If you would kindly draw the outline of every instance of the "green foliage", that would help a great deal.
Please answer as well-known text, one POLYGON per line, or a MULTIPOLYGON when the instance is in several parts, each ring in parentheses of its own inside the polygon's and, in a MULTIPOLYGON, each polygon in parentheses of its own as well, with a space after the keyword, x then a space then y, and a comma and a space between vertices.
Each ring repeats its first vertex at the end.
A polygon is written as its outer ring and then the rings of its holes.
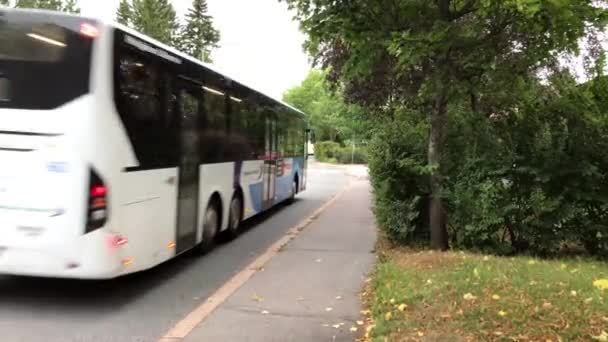
POLYGON ((220 39, 220 32, 213 27, 213 18, 207 14, 207 4, 206 0, 194 0, 193 4, 186 16, 186 23, 181 34, 180 41, 181 50, 189 54, 206 62, 211 62, 210 55, 213 48, 219 47, 218 43, 220 39))
MULTIPOLYGON (((599 196, 604 190, 601 138, 605 119, 587 105, 588 96, 562 87, 557 80, 550 80, 552 85, 543 89, 538 84, 538 74, 556 75, 561 55, 578 53, 580 38, 590 38, 606 26, 608 1, 461 0, 363 0, 343 1, 321 0, 284 0, 294 10, 303 30, 309 37, 305 47, 318 63, 330 71, 328 76, 342 91, 348 101, 362 106, 378 137, 373 139, 369 154, 378 220, 394 239, 407 242, 426 214, 427 200, 430 194, 430 225, 434 247, 443 248, 444 231, 441 222, 449 222, 455 244, 479 247, 493 242, 497 250, 505 244, 517 250, 529 249, 542 253, 553 251, 566 240, 581 240, 581 234, 591 240, 587 245, 599 245, 597 230, 604 217, 605 206, 599 196), (408 138, 423 123, 429 130, 416 138, 408 138), (441 199, 447 199, 446 213, 455 217, 441 218, 441 199), (404 108, 416 121, 398 114, 404 108), (575 224, 573 217, 590 221, 586 224, 575 224), (424 182, 430 183, 427 189, 421 189, 424 182), (585 227, 595 227, 583 235, 585 227)), ((605 64, 605 55, 599 52, 596 57, 596 68, 605 64)))
POLYGON ((80 14, 81 11, 77 4, 77 1, 75 0, 65 0, 64 4, 63 5, 62 10, 67 13, 78 14, 80 14))
POLYGON ((332 159, 337 160, 340 153, 341 147, 339 143, 331 141, 316 142, 314 149, 315 153, 315 159, 319 161, 326 162, 332 159))
POLYGON ((359 118, 364 115, 363 111, 360 107, 346 104, 341 95, 340 90, 334 89, 330 89, 330 85, 326 80, 326 73, 316 70, 312 70, 302 84, 287 91, 284 95, 283 100, 307 114, 311 126, 315 131, 318 140, 341 141, 354 138, 356 140, 360 141, 369 137, 369 126, 366 121, 359 118))
POLYGON ((383 129, 376 130, 368 149, 368 164, 375 197, 374 211, 379 225, 392 240, 404 243, 410 243, 417 239, 427 236, 425 232, 428 228, 428 223, 423 214, 426 210, 428 195, 430 191, 427 180, 430 172, 426 162, 426 150, 425 143, 428 133, 428 125, 422 120, 416 120, 414 115, 403 109, 398 115, 401 120, 383 125, 383 129))
POLYGON ((117 10, 117 14, 116 15, 117 17, 116 21, 121 24, 128 26, 132 25, 132 8, 129 0, 121 0, 121 1, 117 10))
POLYGON ((10 5, 9 0, 0 0, 0 5, 3 6, 8 6, 10 5))
POLYGON ((601 95, 593 92, 591 87, 579 87, 566 77, 553 79, 551 86, 530 90, 528 100, 523 101, 519 109, 491 121, 471 120, 471 116, 461 115, 457 117, 452 139, 456 144, 449 152, 453 164, 445 195, 450 206, 453 244, 458 247, 473 248, 502 253, 526 251, 544 255, 557 253, 567 246, 583 246, 596 255, 608 252, 606 244, 608 233, 608 142, 605 138, 608 134, 607 112, 594 99, 601 95), (460 163, 453 162, 464 157, 460 163))
POLYGON ((137 30, 168 45, 177 46, 179 32, 180 28, 178 18, 175 10, 172 4, 167 0, 133 0, 131 6, 132 10, 131 17, 131 25, 137 30))
MULTIPOLYGON (((75 0, 17 0, 15 4, 15 8, 31 8, 51 10, 77 14, 81 12, 75 0)), ((0 0, 0 5, 10 6, 10 1, 8 0, 0 0)))
POLYGON ((315 159, 322 162, 328 162, 344 164, 367 164, 367 149, 364 147, 357 147, 354 152, 352 146, 343 146, 339 143, 330 141, 324 141, 315 143, 315 159))

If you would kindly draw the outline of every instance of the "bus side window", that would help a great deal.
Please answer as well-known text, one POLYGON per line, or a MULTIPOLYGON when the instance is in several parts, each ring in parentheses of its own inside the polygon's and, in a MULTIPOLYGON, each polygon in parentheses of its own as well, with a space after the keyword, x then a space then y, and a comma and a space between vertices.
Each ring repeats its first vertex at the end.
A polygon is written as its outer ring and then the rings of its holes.
POLYGON ((132 53, 125 49, 119 57, 118 63, 116 92, 115 96, 117 108, 133 146, 136 155, 142 168, 157 168, 174 166, 176 162, 174 155, 175 140, 173 124, 174 117, 173 112, 174 102, 169 74, 162 69, 161 65, 148 58, 132 53))

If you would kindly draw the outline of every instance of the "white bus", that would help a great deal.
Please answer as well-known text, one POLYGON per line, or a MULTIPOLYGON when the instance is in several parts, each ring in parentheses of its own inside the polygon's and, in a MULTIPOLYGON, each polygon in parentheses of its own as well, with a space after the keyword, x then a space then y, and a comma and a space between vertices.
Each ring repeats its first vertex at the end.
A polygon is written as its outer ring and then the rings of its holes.
POLYGON ((190 249, 207 249, 217 236, 236 237, 241 222, 282 202, 289 201, 306 187, 307 147, 307 124, 301 112, 260 93, 173 49, 122 26, 54 12, 0 8, 0 274, 87 279, 107 279, 151 268, 190 249))

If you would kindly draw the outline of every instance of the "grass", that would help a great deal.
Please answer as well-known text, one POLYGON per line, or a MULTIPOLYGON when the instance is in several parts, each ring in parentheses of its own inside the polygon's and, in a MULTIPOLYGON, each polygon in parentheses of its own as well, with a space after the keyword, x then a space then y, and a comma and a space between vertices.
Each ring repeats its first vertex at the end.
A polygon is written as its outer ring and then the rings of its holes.
POLYGON ((608 289, 602 290, 593 285, 596 280, 608 278, 608 263, 587 259, 540 260, 528 257, 505 258, 458 252, 443 253, 399 248, 382 241, 379 245, 380 261, 364 295, 364 299, 369 310, 362 312, 368 316, 365 341, 587 341, 596 339, 607 341, 597 337, 608 330, 608 289))

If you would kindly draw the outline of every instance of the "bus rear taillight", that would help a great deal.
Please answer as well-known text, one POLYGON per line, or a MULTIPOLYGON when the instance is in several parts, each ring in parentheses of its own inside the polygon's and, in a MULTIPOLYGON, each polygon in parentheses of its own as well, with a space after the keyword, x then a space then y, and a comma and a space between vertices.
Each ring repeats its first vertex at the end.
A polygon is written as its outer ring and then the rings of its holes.
POLYGON ((108 208, 107 203, 108 189, 99 175, 93 170, 90 171, 89 190, 87 213, 87 218, 86 233, 89 233, 102 227, 106 224, 108 217, 108 208))

